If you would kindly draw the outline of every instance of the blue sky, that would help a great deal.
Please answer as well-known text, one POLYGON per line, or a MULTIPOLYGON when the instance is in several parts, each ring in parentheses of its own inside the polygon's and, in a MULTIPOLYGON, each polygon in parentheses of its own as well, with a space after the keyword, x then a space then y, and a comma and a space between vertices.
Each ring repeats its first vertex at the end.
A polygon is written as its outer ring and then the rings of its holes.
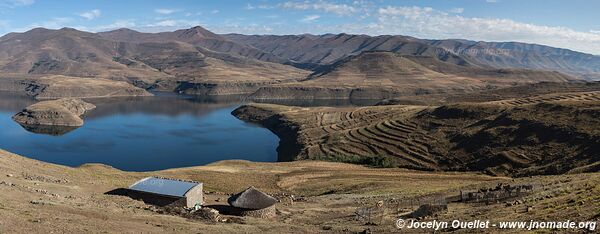
POLYGON ((36 27, 56 28, 69 27, 96 32, 125 27, 148 32, 167 31, 199 25, 218 33, 234 32, 248 34, 294 34, 309 33, 316 34, 344 32, 358 34, 380 35, 384 34, 403 35, 434 39, 461 38, 475 40, 498 41, 514 41, 536 43, 572 49, 599 55, 600 49, 600 1, 592 0, 426 0, 308 0, 295 1, 287 0, 274 1, 260 0, 256 1, 240 0, 119 0, 0 0, 0 35, 15 31, 21 32, 36 27))

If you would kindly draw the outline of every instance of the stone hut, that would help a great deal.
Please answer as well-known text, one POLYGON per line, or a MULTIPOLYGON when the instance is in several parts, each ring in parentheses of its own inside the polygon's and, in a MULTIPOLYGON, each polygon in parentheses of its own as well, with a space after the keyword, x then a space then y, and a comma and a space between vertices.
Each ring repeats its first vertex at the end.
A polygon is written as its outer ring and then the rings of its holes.
POLYGON ((260 191, 253 187, 249 187, 249 188, 229 198, 228 202, 231 206, 235 208, 237 215, 254 217, 261 218, 272 218, 276 216, 276 211, 274 206, 278 201, 277 199, 271 196, 260 191))
POLYGON ((148 177, 138 181, 129 187, 127 193, 130 197, 144 201, 146 203, 161 206, 168 206, 190 208, 203 204, 203 184, 198 182, 178 180, 174 179, 153 177, 148 177))

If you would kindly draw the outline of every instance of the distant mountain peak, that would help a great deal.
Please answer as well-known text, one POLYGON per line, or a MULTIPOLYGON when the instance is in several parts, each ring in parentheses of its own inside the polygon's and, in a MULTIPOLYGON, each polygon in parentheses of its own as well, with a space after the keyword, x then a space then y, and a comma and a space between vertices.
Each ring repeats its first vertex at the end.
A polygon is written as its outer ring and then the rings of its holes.
POLYGON ((175 33, 177 33, 179 38, 192 38, 196 37, 201 38, 212 38, 221 39, 225 39, 219 35, 215 34, 200 26, 196 26, 188 29, 184 29, 175 31, 175 33))
POLYGON ((61 31, 80 31, 74 28, 68 27, 64 27, 58 30, 61 31))
POLYGON ((130 32, 139 33, 141 32, 132 29, 126 28, 119 28, 115 30, 112 31, 121 32, 130 32))

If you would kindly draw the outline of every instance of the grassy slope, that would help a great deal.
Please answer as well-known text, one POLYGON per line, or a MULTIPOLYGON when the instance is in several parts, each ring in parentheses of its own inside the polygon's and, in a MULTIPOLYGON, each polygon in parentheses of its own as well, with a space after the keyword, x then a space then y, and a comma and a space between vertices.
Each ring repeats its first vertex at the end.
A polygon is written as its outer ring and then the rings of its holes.
MULTIPOLYGON (((432 194, 442 194, 455 195, 460 188, 468 187, 491 186, 498 182, 512 182, 507 178, 486 176, 469 173, 430 173, 398 169, 375 169, 346 164, 309 161, 285 163, 254 163, 243 161, 226 161, 200 167, 141 173, 122 172, 102 165, 87 165, 77 169, 40 162, 2 151, 0 155, 0 168, 3 173, 0 183, 0 214, 3 218, 0 224, 0 230, 4 232, 57 232, 200 232, 223 233, 240 231, 253 232, 315 232, 328 225, 335 231, 361 231, 367 228, 377 231, 392 231, 394 216, 391 212, 380 226, 365 226, 364 222, 354 221, 352 214, 356 208, 370 206, 381 200, 414 198, 432 194), (207 196, 207 203, 222 204, 227 195, 253 185, 272 194, 288 193, 306 197, 306 201, 292 204, 285 202, 277 204, 277 208, 285 213, 274 220, 244 219, 243 224, 214 224, 156 213, 140 202, 125 197, 104 195, 108 191, 126 186, 144 176, 165 176, 183 179, 192 179, 204 182, 207 190, 213 192, 207 196)), ((525 220, 536 218, 542 219, 563 218, 582 220, 597 218, 600 201, 598 196, 600 173, 563 176, 538 177, 518 179, 512 183, 539 183, 545 185, 543 192, 523 198, 524 204, 508 208, 501 204, 484 207, 476 205, 452 204, 450 212, 442 218, 468 218, 474 215, 499 220, 519 218, 525 220), (522 210, 529 206, 535 206, 534 211, 525 214, 522 210)))

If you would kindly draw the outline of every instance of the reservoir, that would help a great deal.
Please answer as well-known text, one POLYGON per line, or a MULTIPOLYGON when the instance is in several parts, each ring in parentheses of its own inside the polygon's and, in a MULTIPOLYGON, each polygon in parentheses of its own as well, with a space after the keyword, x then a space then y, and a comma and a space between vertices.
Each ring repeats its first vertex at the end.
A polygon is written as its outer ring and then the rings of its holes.
POLYGON ((279 139, 268 130, 256 125, 245 123, 230 114, 241 103, 228 100, 201 100, 193 98, 168 95, 152 97, 87 100, 98 107, 84 116, 85 124, 78 129, 64 129, 49 130, 44 133, 34 133, 25 129, 11 119, 13 115, 28 105, 35 103, 35 100, 25 96, 2 94, 0 106, 0 149, 42 161, 75 167, 88 163, 102 163, 122 170, 133 171, 148 171, 202 165, 221 160, 232 159, 239 159, 263 162, 277 161, 276 149, 279 139))
MULTIPOLYGON (((37 101, 30 97, 13 93, 0 93, 0 149, 41 161, 75 167, 88 163, 102 163, 125 171, 150 171, 203 165, 222 160, 231 160, 236 159, 260 162, 273 162, 278 160, 276 149, 279 142, 279 138, 267 129, 257 125, 246 123, 230 114, 245 101, 239 97, 207 98, 160 93, 153 97, 120 98, 112 99, 86 99, 98 107, 84 116, 85 124, 81 127, 74 129, 56 128, 26 129, 11 119, 14 114, 37 101)), ((321 103, 312 102, 294 103, 281 103, 288 105, 354 105, 346 101, 325 101, 321 103)))

